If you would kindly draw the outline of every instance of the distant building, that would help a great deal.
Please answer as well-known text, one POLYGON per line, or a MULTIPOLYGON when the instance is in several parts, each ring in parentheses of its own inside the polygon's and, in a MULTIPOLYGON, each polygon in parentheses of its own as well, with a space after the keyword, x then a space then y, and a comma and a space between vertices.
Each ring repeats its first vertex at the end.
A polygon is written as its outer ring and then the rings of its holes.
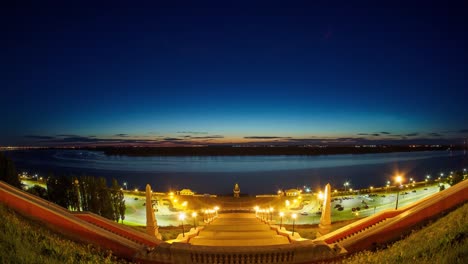
POLYGON ((192 190, 188 189, 183 189, 178 193, 181 195, 189 196, 193 196, 194 194, 194 192, 192 190))
POLYGON ((288 196, 298 196, 301 192, 300 190, 296 189, 289 189, 285 191, 287 197, 288 196))

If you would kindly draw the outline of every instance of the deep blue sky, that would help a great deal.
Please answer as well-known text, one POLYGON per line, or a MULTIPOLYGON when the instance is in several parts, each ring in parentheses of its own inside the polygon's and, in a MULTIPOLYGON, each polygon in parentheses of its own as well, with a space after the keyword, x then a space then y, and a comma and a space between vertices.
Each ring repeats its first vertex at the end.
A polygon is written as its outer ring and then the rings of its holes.
POLYGON ((168 144, 243 142, 307 142, 311 143, 352 142, 442 142, 462 143, 462 139, 468 136, 468 33, 468 5, 466 1, 431 6, 427 1, 419 2, 381 5, 380 1, 350 1, 322 4, 318 1, 272 1, 241 4, 237 1, 191 2, 155 1, 131 7, 116 3, 99 6, 92 4, 70 5, 70 1, 45 3, 41 1, 30 5, 23 3, 1 8, 1 112, 0 145, 39 145, 95 143, 168 144))

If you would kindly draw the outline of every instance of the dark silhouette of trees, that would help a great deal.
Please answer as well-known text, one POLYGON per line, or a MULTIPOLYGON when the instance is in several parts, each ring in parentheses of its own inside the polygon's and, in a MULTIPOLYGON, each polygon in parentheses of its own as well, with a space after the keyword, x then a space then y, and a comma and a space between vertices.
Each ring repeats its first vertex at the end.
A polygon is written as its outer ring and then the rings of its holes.
POLYGON ((18 188, 22 188, 21 182, 16 171, 15 165, 14 164, 12 160, 4 155, 4 154, 0 152, 0 180, 5 182, 13 186, 18 188))
POLYGON ((56 177, 51 173, 47 179, 47 187, 48 199, 53 202, 63 207, 68 209, 70 204, 70 191, 72 187, 71 179, 63 175, 58 177, 56 177))
POLYGON ((26 190, 27 192, 37 196, 44 199, 48 199, 48 194, 46 189, 38 185, 34 185, 34 186, 29 188, 26 190))
POLYGON ((124 195, 121 187, 118 183, 116 179, 112 179, 112 185, 110 190, 111 192, 112 206, 114 214, 114 219, 117 223, 121 218, 122 222, 125 218, 125 211, 126 207, 125 204, 124 195))

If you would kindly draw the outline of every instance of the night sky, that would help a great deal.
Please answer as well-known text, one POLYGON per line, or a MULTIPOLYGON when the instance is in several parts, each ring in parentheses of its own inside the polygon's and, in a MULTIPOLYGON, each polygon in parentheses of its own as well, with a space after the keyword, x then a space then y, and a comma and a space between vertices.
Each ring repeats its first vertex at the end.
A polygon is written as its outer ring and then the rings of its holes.
POLYGON ((234 143, 318 144, 403 143, 448 143, 461 144, 468 135, 468 1, 440 1, 432 7, 427 1, 399 4, 392 0, 384 6, 378 1, 325 1, 329 6, 317 1, 268 1, 242 4, 238 1, 199 2, 150 1, 146 4, 127 6, 114 2, 100 6, 79 1, 80 5, 71 5, 70 1, 35 1, 35 4, 17 3, 0 8, 1 50, 0 145, 88 145, 105 144, 158 145, 162 146, 234 143))

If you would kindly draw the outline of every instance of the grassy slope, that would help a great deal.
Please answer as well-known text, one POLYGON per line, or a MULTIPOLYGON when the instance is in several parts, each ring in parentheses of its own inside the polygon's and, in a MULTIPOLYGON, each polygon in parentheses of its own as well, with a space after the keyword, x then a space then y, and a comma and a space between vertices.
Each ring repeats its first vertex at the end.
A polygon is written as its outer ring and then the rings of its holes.
POLYGON ((103 252, 92 247, 70 241, 52 232, 39 224, 24 218, 0 204, 0 263, 115 263, 123 261, 117 259, 108 252, 103 252))
POLYGON ((464 203, 466 204, 445 216, 422 229, 414 232, 404 239, 397 242, 385 249, 377 252, 361 252, 344 260, 343 263, 439 263, 445 263, 449 264, 456 263, 468 263, 468 203, 464 203))

